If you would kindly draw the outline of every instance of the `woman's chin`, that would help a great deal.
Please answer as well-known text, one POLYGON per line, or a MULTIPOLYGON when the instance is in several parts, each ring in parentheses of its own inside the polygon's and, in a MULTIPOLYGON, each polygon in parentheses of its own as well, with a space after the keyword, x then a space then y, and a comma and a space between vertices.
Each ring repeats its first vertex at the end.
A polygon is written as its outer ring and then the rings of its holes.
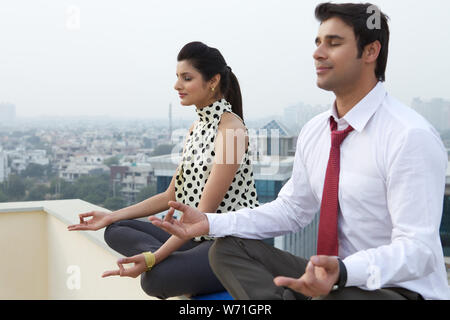
POLYGON ((180 104, 184 106, 190 106, 194 104, 188 101, 180 100, 180 104))

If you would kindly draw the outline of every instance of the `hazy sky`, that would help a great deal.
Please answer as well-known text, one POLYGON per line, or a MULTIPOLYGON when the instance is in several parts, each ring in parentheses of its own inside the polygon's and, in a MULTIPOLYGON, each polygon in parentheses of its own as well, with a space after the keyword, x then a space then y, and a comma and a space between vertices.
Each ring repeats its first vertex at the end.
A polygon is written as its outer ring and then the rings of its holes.
MULTIPOLYGON (((281 113, 283 108, 301 101, 310 104, 330 104, 333 100, 333 94, 317 88, 312 56, 318 24, 314 16, 314 7, 322 1, 300 0, 157 0, 27 0, 0 0, 0 103, 9 102, 16 105, 18 116, 56 115, 60 116, 83 115, 143 118, 167 116, 169 103, 173 104, 174 118, 192 115, 194 107, 181 107, 173 86, 175 81, 176 56, 183 45, 191 41, 201 41, 220 50, 240 81, 244 102, 244 116, 257 117, 281 113)), ((391 38, 386 87, 391 94, 407 104, 415 97, 427 99, 438 97, 450 99, 450 0, 379 0, 374 2, 390 17, 391 38)))

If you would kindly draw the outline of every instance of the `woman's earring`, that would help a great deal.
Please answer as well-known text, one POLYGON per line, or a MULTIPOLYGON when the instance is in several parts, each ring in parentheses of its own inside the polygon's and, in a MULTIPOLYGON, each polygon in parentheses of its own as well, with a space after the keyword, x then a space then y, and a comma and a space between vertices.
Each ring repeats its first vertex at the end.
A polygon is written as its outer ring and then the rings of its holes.
POLYGON ((213 87, 212 86, 211 91, 214 92, 215 88, 213 87))

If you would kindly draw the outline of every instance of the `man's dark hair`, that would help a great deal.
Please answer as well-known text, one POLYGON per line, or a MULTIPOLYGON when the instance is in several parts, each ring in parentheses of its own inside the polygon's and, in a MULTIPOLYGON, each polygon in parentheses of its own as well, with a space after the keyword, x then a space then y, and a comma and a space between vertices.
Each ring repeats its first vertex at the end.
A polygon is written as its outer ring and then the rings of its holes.
POLYGON ((343 22, 353 28, 358 48, 358 58, 361 58, 365 46, 377 40, 381 43, 381 49, 376 64, 375 75, 379 81, 385 81, 385 73, 388 56, 389 34, 388 17, 375 6, 369 3, 362 4, 346 3, 341 4, 323 3, 317 6, 315 10, 315 16, 321 23, 331 18, 336 17, 340 18, 343 22), (374 14, 378 14, 379 21, 378 25, 374 25, 372 20, 374 14))

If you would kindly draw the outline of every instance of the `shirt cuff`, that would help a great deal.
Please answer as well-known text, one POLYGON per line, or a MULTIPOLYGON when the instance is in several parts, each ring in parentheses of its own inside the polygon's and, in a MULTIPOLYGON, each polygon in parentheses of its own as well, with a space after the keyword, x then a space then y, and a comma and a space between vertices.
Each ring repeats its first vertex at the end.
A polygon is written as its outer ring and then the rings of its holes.
POLYGON ((369 280, 369 267, 368 260, 363 256, 359 253, 350 256, 344 259, 343 262, 347 271, 347 281, 345 285, 347 287, 355 286, 360 287, 366 287, 369 280))
POLYGON ((205 214, 208 220, 209 224, 209 236, 218 238, 227 236, 232 235, 232 232, 235 218, 232 212, 224 214, 210 213, 205 214))

